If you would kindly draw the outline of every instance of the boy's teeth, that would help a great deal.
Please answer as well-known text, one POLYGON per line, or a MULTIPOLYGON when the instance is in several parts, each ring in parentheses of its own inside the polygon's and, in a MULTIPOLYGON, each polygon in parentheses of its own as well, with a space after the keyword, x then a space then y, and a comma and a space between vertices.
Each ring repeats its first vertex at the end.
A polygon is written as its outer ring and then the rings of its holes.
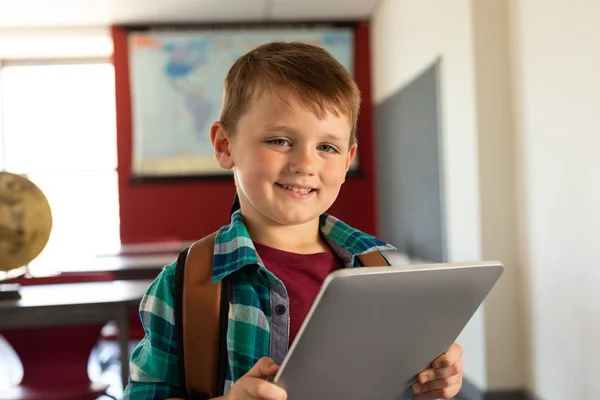
POLYGON ((285 188, 292 191, 303 194, 308 194, 311 190, 312 189, 306 188, 299 188, 291 186, 285 185, 281 185, 285 188))

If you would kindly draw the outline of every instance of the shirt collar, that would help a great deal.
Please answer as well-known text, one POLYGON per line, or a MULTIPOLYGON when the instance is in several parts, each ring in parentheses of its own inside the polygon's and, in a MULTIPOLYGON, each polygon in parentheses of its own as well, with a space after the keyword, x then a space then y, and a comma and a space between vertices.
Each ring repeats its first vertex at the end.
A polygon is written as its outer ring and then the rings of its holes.
MULTIPOLYGON (((232 214, 230 224, 222 227, 216 234, 213 263, 213 283, 216 283, 233 273, 248 265, 262 264, 246 227, 240 209, 232 214)), ((346 267, 354 266, 355 256, 375 251, 396 251, 395 247, 379 239, 351 227, 333 216, 326 214, 321 214, 319 224, 321 233, 333 251, 344 263, 346 267)))

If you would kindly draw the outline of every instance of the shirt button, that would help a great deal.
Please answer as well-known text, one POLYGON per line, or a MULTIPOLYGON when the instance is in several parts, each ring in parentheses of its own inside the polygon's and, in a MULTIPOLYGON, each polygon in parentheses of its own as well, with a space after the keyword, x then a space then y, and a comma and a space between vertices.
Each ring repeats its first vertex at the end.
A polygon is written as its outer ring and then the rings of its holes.
POLYGON ((281 305, 277 305, 275 310, 277 315, 281 316, 281 315, 285 314, 286 310, 286 307, 284 305, 280 304, 281 305))

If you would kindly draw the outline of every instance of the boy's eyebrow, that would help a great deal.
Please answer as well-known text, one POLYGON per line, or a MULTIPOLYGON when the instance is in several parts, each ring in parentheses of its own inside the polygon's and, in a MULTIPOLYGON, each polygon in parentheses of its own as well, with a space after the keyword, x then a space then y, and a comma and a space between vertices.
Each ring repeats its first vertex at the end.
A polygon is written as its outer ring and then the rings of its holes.
POLYGON ((266 130, 274 132, 282 132, 292 134, 297 134, 300 132, 299 131, 293 128, 283 125, 268 125, 267 127, 266 125, 266 130))
MULTIPOLYGON (((293 135, 297 135, 301 132, 291 127, 283 125, 268 125, 265 130, 272 132, 281 132, 293 135)), ((343 142, 348 140, 348 138, 345 139, 331 133, 325 133, 322 139, 335 142, 343 142)))

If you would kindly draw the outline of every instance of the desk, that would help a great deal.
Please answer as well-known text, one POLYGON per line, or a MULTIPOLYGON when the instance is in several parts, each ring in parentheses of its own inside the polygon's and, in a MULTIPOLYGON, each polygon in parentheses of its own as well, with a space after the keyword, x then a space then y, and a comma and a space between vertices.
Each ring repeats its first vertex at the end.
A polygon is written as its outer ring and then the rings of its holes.
POLYGON ((103 323, 113 320, 117 322, 119 329, 119 340, 122 367, 121 374, 124 387, 127 383, 129 372, 128 341, 129 332, 127 320, 131 309, 138 306, 140 301, 152 280, 131 280, 125 281, 82 283, 75 283, 55 285, 25 286, 20 289, 21 299, 0 301, 0 330, 5 330, 40 327, 69 326, 103 323))
POLYGON ((99 254, 99 256, 131 255, 169 254, 173 254, 177 255, 180 251, 191 246, 195 241, 168 241, 166 242, 136 243, 122 244, 116 251, 99 254))
POLYGON ((74 273, 79 275, 94 272, 111 272, 116 280, 144 280, 156 278, 163 268, 176 260, 180 253, 176 253, 156 254, 116 255, 89 257, 79 257, 73 261, 63 260, 55 264, 40 264, 32 268, 32 275, 37 276, 74 273))

